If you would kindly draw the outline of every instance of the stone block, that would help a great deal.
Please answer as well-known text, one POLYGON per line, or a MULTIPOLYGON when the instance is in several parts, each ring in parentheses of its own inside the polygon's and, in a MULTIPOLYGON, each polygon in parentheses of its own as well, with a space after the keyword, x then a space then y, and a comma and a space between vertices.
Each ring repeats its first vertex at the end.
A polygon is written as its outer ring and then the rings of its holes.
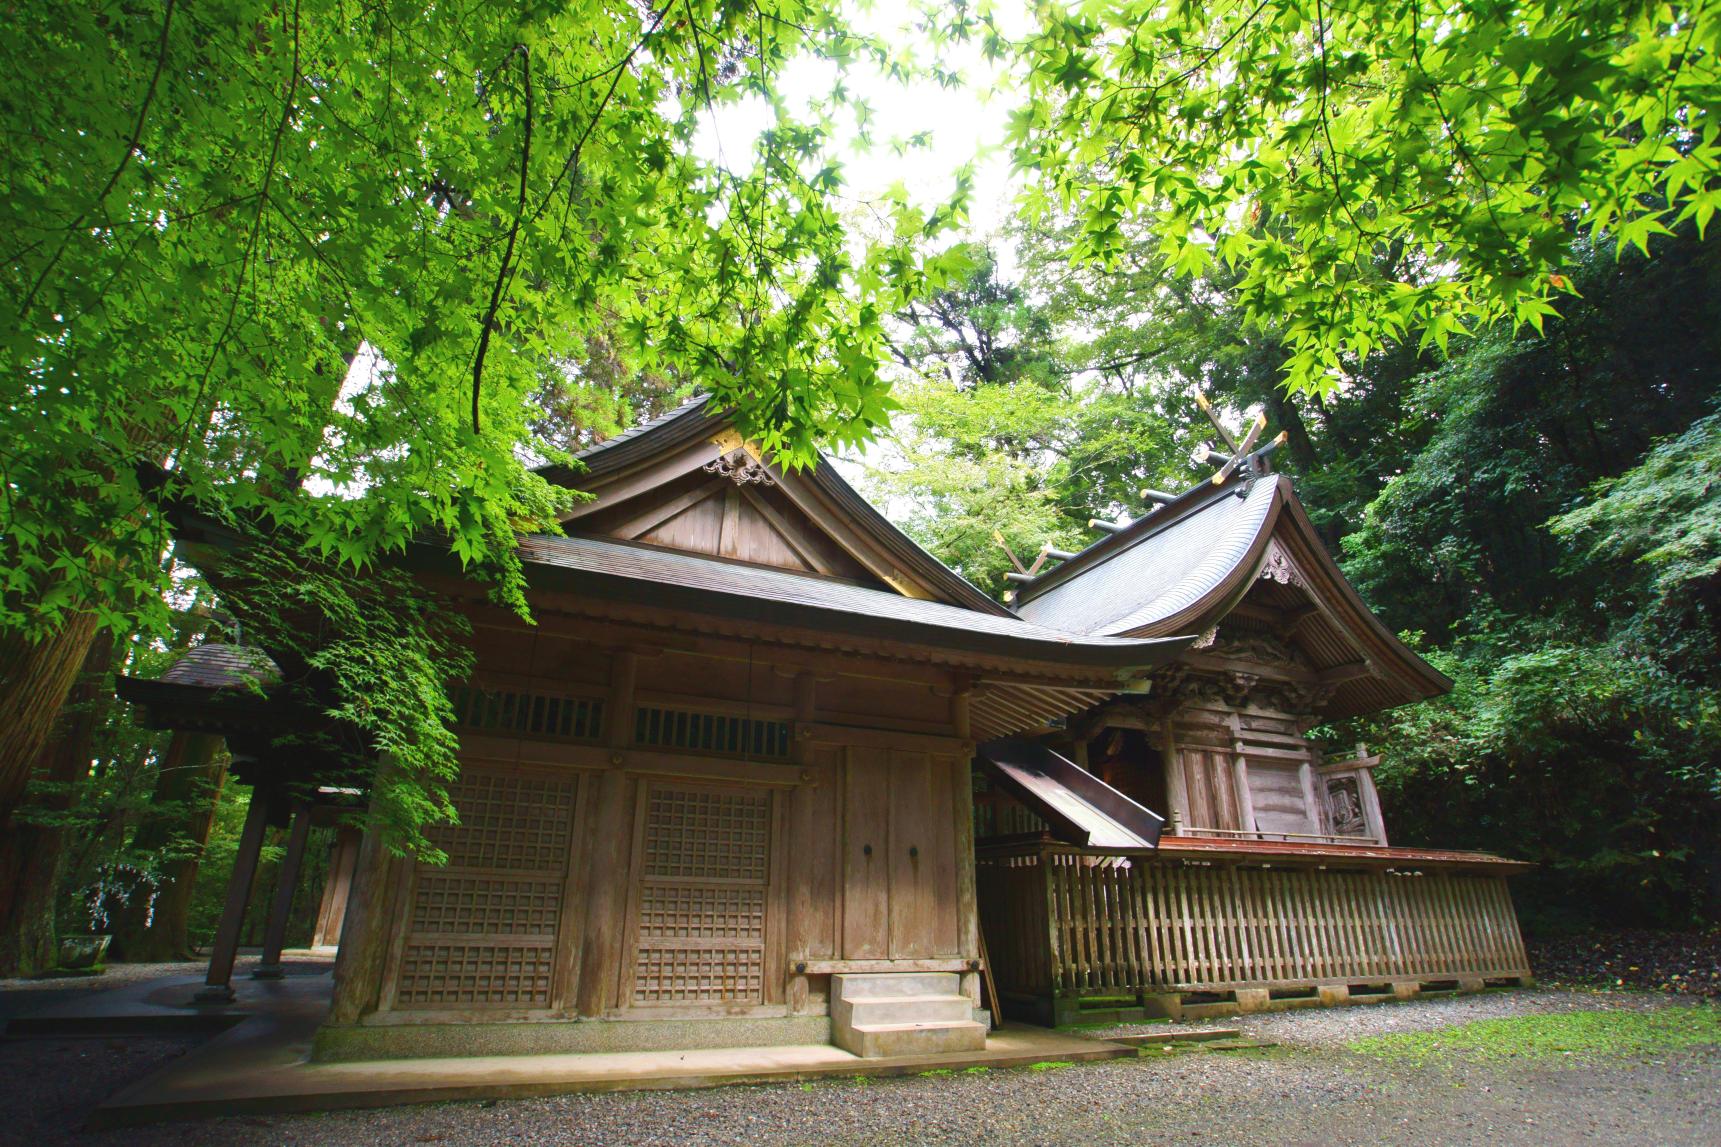
POLYGON ((1238 1011, 1245 1014, 1250 1013, 1268 1011, 1271 1003, 1270 992, 1266 989, 1237 989, 1234 993, 1238 1011))

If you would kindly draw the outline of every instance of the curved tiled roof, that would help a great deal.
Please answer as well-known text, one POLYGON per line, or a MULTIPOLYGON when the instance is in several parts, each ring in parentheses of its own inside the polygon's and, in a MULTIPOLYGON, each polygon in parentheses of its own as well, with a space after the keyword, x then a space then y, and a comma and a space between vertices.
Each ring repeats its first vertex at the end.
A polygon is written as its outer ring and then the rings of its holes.
POLYGON ((207 643, 191 648, 160 676, 160 682, 210 689, 243 687, 250 683, 269 684, 280 680, 280 670, 274 661, 259 649, 220 643, 207 643))
POLYGON ((1145 629, 1195 606, 1219 589, 1250 556, 1271 524, 1280 479, 1276 477, 1232 486, 1180 516, 1164 509, 1167 524, 1085 565, 1078 576, 1066 578, 1022 601, 1019 616, 1043 625, 1093 634, 1121 634, 1145 629))

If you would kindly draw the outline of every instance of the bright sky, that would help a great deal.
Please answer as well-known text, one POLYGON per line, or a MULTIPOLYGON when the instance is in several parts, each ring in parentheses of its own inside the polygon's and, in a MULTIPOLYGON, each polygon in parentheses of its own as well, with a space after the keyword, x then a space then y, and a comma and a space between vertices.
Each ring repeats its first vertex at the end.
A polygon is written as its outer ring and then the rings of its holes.
MULTIPOLYGON (((1000 228, 1011 211, 1010 165, 1002 146, 1012 94, 998 88, 1005 69, 984 60, 977 43, 950 47, 948 61, 960 69, 966 82, 947 89, 928 79, 907 84, 886 77, 868 65, 856 64, 850 72, 848 88, 872 105, 871 149, 864 149, 852 134, 839 141, 839 156, 844 162, 848 196, 858 201, 875 200, 893 185, 901 182, 917 205, 929 208, 947 200, 955 188, 955 174, 965 163, 976 161, 968 233, 973 238, 985 237, 1000 228), (905 151, 891 145, 921 132, 931 132, 930 145, 905 151)), ((707 127, 698 142, 701 151, 739 172, 750 167, 750 143, 767 120, 767 109, 755 104, 722 109, 715 124, 707 127)), ((930 50, 914 27, 915 9, 900 0, 850 1, 850 25, 926 61, 930 50)), ((778 89, 792 106, 829 91, 835 69, 809 59, 780 77, 778 89)), ((1006 18, 1026 23, 1026 12, 1011 13, 1005 3, 1006 18)), ((1019 30, 1007 21, 1006 31, 1019 30)))

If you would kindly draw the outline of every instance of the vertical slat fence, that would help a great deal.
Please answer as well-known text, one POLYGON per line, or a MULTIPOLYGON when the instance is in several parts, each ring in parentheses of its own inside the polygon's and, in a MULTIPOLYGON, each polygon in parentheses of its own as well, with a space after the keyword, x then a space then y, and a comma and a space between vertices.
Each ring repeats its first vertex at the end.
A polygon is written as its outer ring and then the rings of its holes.
POLYGON ((1299 987, 1319 984, 1527 977, 1530 971, 1504 876, 1430 868, 1415 872, 1251 866, 1142 856, 1110 857, 1042 847, 980 858, 978 874, 982 918, 999 990, 1018 995, 1088 998, 1129 996, 1162 991, 1212 991, 1251 987, 1299 987))

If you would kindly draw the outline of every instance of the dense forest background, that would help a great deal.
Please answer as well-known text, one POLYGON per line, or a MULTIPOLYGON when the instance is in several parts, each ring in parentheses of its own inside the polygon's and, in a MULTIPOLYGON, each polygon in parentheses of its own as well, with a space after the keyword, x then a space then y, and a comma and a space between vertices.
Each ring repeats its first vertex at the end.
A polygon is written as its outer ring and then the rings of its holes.
POLYGON ((1338 745, 1362 740, 1386 754, 1379 778, 1394 843, 1487 849, 1538 863, 1516 892, 1531 931, 1631 926, 1689 927, 1715 921, 1721 904, 1721 628, 1721 248, 1683 233, 1617 257, 1614 245, 1582 247, 1559 318, 1422 345, 1385 346, 1348 363, 1331 396, 1286 393, 1283 344, 1242 321, 1223 277, 1175 278, 1144 236, 1108 271, 1072 271, 1061 256, 1070 237, 1053 229, 1025 231, 972 247, 964 284, 902 314, 897 395, 905 407, 892 449, 869 457, 869 488, 922 543, 994 593, 1004 590, 1002 536, 1017 554, 1080 548, 1096 536, 1088 520, 1141 514, 1143 486, 1178 491, 1211 472, 1189 456, 1213 431, 1193 400, 1200 390, 1235 424, 1258 411, 1289 438, 1276 457, 1355 587, 1378 613, 1456 683, 1450 696, 1324 731, 1338 745))

